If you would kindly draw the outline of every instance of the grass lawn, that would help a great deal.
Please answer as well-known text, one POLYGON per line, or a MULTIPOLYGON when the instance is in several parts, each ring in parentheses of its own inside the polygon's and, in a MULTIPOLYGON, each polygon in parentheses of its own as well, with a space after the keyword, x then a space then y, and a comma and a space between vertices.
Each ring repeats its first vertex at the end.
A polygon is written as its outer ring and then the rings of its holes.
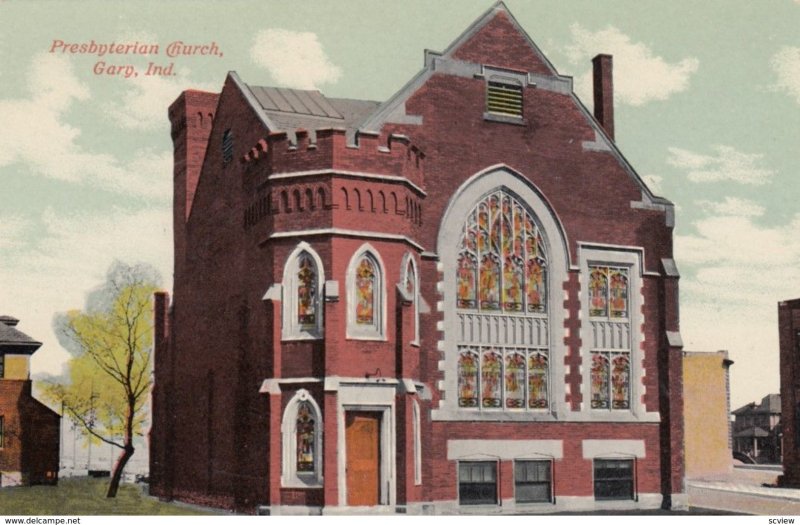
POLYGON ((57 486, 9 487, 0 488, 0 515, 58 515, 62 516, 73 515, 200 515, 215 514, 214 511, 203 512, 202 510, 159 501, 142 493, 142 485, 134 484, 121 484, 116 498, 105 498, 109 478, 99 479, 82 477, 60 479, 57 486))

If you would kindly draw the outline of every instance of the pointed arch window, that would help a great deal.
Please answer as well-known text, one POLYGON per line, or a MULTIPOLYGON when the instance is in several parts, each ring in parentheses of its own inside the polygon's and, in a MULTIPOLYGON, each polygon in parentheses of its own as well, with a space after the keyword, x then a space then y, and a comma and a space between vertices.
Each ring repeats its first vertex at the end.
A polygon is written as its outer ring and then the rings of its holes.
POLYGON ((358 337, 368 338, 383 337, 385 298, 382 266, 374 252, 367 248, 363 248, 352 258, 348 273, 347 282, 349 304, 348 309, 348 335, 352 337, 358 337))
POLYGON ((408 253, 405 258, 405 262, 403 274, 403 281, 401 285, 405 294, 413 303, 413 324, 414 322, 412 344, 419 345, 419 329, 419 280, 416 269, 416 265, 413 257, 408 253))
POLYGON ((298 487, 321 486, 322 480, 322 415, 319 407, 308 391, 303 389, 298 391, 287 405, 283 416, 282 431, 283 452, 282 465, 282 484, 286 487, 298 487))
POLYGON ((548 301, 547 290, 548 266, 544 239, 535 217, 514 194, 499 188, 485 195, 467 215, 461 234, 455 272, 456 288, 456 305, 461 328, 458 349, 458 407, 485 410, 547 410, 550 406, 549 370, 548 301), (480 334, 488 333, 495 326, 503 326, 506 334, 513 333, 514 337, 495 338, 499 344, 488 346, 480 334))
POLYGON ((322 264, 318 256, 307 243, 301 243, 288 259, 284 270, 283 317, 283 339, 298 339, 318 338, 322 337, 322 321, 323 305, 321 295, 321 291, 323 280, 322 264))

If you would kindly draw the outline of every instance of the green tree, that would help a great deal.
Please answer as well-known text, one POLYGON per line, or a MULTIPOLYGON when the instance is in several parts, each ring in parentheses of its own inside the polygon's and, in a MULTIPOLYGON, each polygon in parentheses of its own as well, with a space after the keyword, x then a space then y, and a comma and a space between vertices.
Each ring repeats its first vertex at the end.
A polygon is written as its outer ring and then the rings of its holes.
POLYGON ((65 412, 91 440, 104 442, 119 448, 121 453, 115 463, 106 497, 116 497, 123 470, 135 451, 133 437, 142 434, 144 425, 148 419, 147 403, 152 384, 153 310, 153 292, 157 290, 158 274, 151 268, 143 265, 129 266, 115 261, 109 270, 105 284, 88 296, 86 308, 55 315, 54 324, 60 342, 73 356, 68 363, 68 378, 46 385, 46 394, 49 399, 62 405, 65 412))

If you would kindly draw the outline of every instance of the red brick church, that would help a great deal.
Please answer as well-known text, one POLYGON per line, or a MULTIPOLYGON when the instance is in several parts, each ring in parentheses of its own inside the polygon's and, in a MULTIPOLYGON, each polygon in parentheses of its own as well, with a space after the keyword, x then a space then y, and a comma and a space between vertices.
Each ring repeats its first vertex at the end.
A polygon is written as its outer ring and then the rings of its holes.
POLYGON ((329 98, 315 91, 249 85, 230 72, 219 94, 187 90, 169 108, 174 146, 175 296, 157 295, 157 338, 151 458, 151 492, 162 497, 262 513, 481 513, 684 507, 681 342, 678 326, 678 273, 672 257, 673 205, 649 190, 614 143, 611 56, 595 57, 594 115, 573 94, 572 78, 560 75, 501 2, 480 17, 442 53, 427 52, 423 69, 385 102, 329 98))

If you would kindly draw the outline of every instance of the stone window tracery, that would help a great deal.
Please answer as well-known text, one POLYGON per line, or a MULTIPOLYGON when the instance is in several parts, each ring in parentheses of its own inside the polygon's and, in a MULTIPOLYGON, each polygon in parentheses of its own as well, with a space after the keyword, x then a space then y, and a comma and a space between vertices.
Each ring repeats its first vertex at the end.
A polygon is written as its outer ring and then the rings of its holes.
POLYGON ((455 273, 458 315, 461 328, 458 347, 457 382, 459 408, 486 410, 536 410, 549 408, 549 362, 547 284, 548 267, 544 240, 535 218, 514 195, 503 190, 495 190, 484 196, 468 214, 462 230, 455 273))

